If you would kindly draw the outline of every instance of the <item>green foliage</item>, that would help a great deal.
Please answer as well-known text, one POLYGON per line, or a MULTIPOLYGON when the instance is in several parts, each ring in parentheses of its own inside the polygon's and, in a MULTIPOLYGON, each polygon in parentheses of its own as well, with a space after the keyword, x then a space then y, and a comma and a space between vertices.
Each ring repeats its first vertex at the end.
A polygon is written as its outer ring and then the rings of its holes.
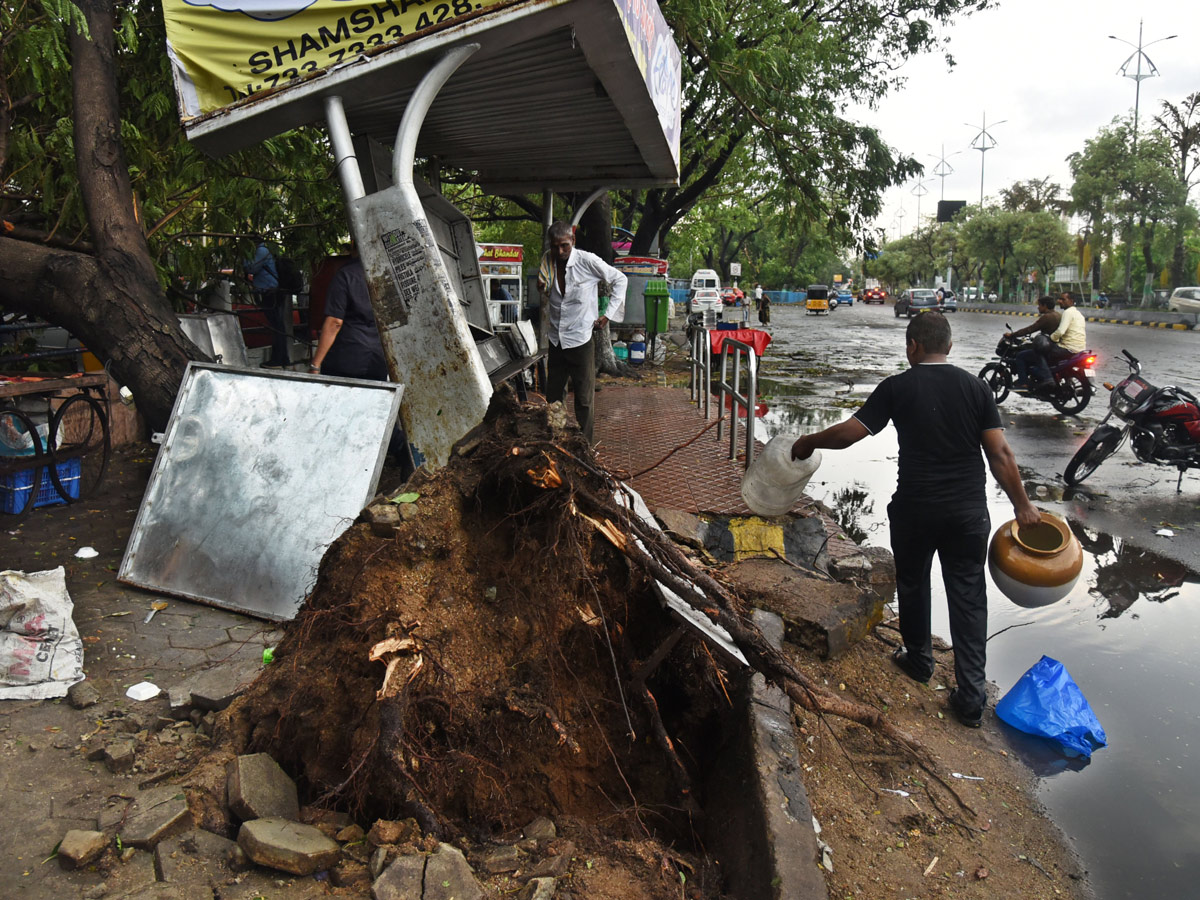
MULTIPOLYGON (((196 287, 216 277, 221 268, 240 272, 240 264, 254 249, 246 235, 260 230, 304 267, 311 267, 347 239, 339 184, 332 176, 332 159, 324 136, 317 130, 291 132, 218 161, 205 157, 183 138, 165 44, 165 30, 160 2, 123 5, 117 12, 116 40, 121 134, 140 218, 162 281, 170 289, 196 287)), ((65 0, 30 0, 14 8, 0 3, 0 32, 8 36, 1 45, 8 98, 36 98, 14 108, 6 155, 0 156, 0 215, 14 223, 68 240, 87 240, 88 231, 75 168, 67 26, 77 7, 65 0)))

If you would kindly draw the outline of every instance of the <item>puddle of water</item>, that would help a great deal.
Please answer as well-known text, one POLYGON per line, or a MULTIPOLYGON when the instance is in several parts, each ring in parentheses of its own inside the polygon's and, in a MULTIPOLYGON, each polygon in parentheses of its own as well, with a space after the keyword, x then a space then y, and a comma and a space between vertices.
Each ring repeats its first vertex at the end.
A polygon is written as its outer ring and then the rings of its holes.
MULTIPOLYGON (((1099 898, 1195 896, 1195 874, 1200 871, 1200 779, 1195 772, 1200 749, 1200 721, 1193 635, 1200 634, 1200 576, 1178 563, 1071 522, 1085 549, 1083 573, 1072 592, 1056 604, 1038 609, 1019 608, 990 585, 988 675, 1004 694, 1044 653, 1063 663, 1088 699, 1107 734, 1110 746, 1096 752, 1090 763, 1067 760, 1043 743, 1000 725, 1012 747, 1040 778, 1040 799, 1061 829, 1075 842, 1099 898)), ((841 451, 828 451, 807 492, 839 512, 872 545, 889 546, 886 506, 895 487, 897 448, 894 428, 841 451)), ((843 420, 849 411, 800 409, 793 404, 775 404, 764 420, 768 434, 812 431, 843 420)), ((1010 503, 993 481, 989 502, 993 529, 1013 517, 1010 503)), ((933 631, 949 639, 944 590, 935 571, 933 631)))

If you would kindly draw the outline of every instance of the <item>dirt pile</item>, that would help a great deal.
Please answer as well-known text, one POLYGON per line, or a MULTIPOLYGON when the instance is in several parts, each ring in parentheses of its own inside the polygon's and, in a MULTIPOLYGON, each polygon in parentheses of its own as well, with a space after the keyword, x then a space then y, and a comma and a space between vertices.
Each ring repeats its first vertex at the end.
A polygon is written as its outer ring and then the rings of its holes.
POLYGON ((313 593, 275 652, 275 661, 218 722, 216 749, 188 779, 206 829, 231 831, 222 801, 225 763, 236 754, 267 752, 297 781, 303 802, 348 812, 358 820, 415 818, 427 836, 481 843, 510 834, 541 815, 550 815, 584 847, 631 841, 621 882, 626 896, 678 896, 682 882, 693 896, 718 896, 717 880, 697 850, 698 813, 685 772, 703 768, 717 717, 728 702, 722 685, 727 676, 700 642, 684 637, 649 674, 639 670, 675 629, 642 575, 581 511, 616 488, 611 476, 595 468, 589 448, 544 406, 519 406, 507 395, 497 400, 485 421, 459 444, 446 468, 414 478, 395 501, 377 503, 328 550, 313 593))

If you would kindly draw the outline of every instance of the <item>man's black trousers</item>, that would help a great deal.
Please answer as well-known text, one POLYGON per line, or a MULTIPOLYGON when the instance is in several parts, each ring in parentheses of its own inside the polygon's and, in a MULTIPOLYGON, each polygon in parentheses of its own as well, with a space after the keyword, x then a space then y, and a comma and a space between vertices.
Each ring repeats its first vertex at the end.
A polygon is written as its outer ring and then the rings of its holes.
POLYGON ((548 349, 548 370, 546 398, 549 403, 560 402, 565 398, 566 384, 569 377, 573 387, 575 418, 588 443, 593 442, 594 416, 593 409, 596 369, 593 337, 585 344, 577 348, 563 349, 550 343, 548 349))
POLYGON ((894 501, 888 505, 892 548, 895 560, 901 636, 910 659, 920 672, 932 674, 934 667, 931 643, 931 567, 935 551, 939 558, 948 603, 950 635, 953 644, 958 705, 965 710, 983 709, 986 699, 985 680, 987 624, 987 607, 985 566, 991 523, 985 504, 960 506, 899 504, 894 501))

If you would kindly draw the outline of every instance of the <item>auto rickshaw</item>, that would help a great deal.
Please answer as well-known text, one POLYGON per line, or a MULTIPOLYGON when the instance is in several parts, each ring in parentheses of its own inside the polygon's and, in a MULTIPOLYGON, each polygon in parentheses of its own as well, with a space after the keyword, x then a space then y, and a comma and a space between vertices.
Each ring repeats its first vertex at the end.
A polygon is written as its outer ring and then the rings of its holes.
POLYGON ((828 286, 821 284, 816 284, 808 286, 806 294, 806 310, 807 314, 813 314, 828 313, 830 308, 829 303, 829 290, 828 286))

